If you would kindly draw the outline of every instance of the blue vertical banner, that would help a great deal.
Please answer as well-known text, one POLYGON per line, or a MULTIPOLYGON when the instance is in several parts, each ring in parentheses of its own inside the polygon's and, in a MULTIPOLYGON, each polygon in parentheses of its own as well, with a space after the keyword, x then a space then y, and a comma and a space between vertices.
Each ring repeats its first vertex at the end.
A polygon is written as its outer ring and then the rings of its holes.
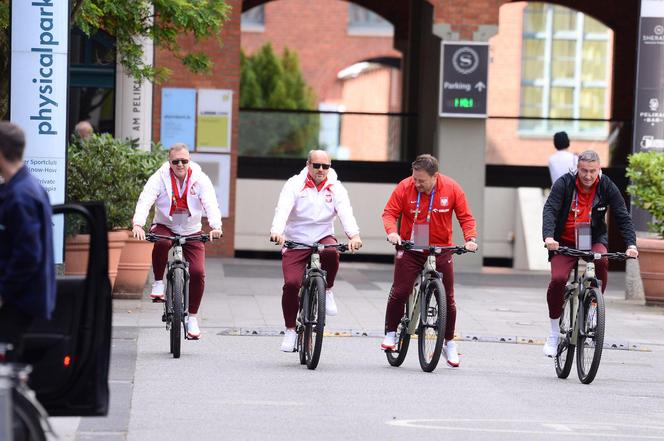
MULTIPOLYGON (((69 13, 69 0, 39 0, 35 1, 13 0, 11 4, 11 57, 10 120, 24 130, 26 137, 25 164, 32 174, 36 176, 47 191, 52 204, 64 203, 65 197, 65 173, 66 169, 68 61, 69 13)), ((54 218, 54 247, 56 263, 62 263, 64 229, 63 217, 54 218)))
POLYGON ((161 112, 160 141, 166 149, 176 143, 185 143, 189 148, 189 150, 193 150, 195 145, 196 113, 196 90, 185 88, 162 88, 161 112))

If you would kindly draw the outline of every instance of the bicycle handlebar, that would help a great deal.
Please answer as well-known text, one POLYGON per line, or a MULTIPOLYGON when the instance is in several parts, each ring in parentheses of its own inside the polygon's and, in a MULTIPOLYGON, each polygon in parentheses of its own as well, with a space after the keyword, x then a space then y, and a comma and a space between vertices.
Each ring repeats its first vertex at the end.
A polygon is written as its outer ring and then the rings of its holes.
POLYGON ((450 251, 454 254, 458 255, 471 252, 474 253, 475 251, 468 250, 464 247, 458 246, 449 246, 445 247, 433 246, 421 246, 417 245, 412 241, 408 241, 402 240, 400 245, 394 245, 398 248, 396 249, 401 248, 407 250, 427 250, 431 253, 440 254, 445 251, 450 251))
POLYGON ((145 239, 151 242, 156 242, 160 240, 180 241, 182 244, 182 241, 186 242, 191 241, 199 241, 204 243, 210 241, 210 237, 208 234, 204 234, 189 236, 182 236, 178 235, 170 236, 160 235, 152 233, 147 233, 145 239))
POLYGON ((320 251, 326 248, 335 248, 341 252, 345 252, 349 250, 348 243, 334 244, 324 244, 318 243, 310 244, 306 244, 294 241, 286 240, 284 243, 284 247, 291 249, 301 247, 313 249, 320 251))
POLYGON ((557 250, 553 250, 553 252, 559 254, 574 257, 579 257, 585 259, 599 260, 605 257, 612 260, 625 260, 635 258, 630 256, 625 253, 619 252, 597 253, 590 251, 584 251, 564 246, 560 246, 557 250))

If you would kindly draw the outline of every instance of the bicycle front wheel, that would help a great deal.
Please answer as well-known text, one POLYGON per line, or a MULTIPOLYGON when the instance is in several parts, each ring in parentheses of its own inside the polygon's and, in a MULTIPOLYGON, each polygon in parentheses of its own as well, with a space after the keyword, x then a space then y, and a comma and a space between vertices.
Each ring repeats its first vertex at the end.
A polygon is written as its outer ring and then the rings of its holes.
POLYGON ((46 441, 46 436, 42 426, 40 413, 29 400, 21 393, 12 389, 13 419, 13 435, 15 441, 46 441))
POLYGON ((185 276, 183 268, 174 268, 172 276, 172 310, 170 328, 170 333, 171 351, 174 358, 180 358, 181 352, 181 339, 183 319, 183 299, 185 276))
POLYGON ((439 279, 433 279, 428 282, 425 288, 418 332, 418 350, 420 365, 423 371, 427 372, 431 372, 436 368, 441 354, 446 324, 447 310, 442 283, 439 279))
POLYGON ((580 381, 584 384, 588 384, 593 381, 597 373, 599 367, 603 346, 605 327, 605 306, 603 296, 595 289, 590 289, 583 301, 580 307, 579 318, 579 335, 577 347, 577 371, 580 381))
POLYGON ((573 331, 573 311, 572 304, 574 292, 568 290, 565 294, 565 298, 561 315, 559 321, 559 332, 560 334, 557 353, 555 357, 555 367, 558 378, 566 379, 569 376, 574 358, 574 345, 571 344, 571 340, 573 331))
POLYGON ((385 351, 388 362, 391 366, 399 367, 404 361, 408 351, 410 339, 410 334, 408 334, 408 312, 406 314, 399 324, 396 332, 397 340, 397 345, 395 350, 387 350, 385 351))
POLYGON ((305 298, 305 321, 303 341, 303 350, 307 367, 312 370, 316 369, 319 361, 322 345, 325 322, 325 283, 322 277, 314 277, 309 280, 308 298, 305 298))

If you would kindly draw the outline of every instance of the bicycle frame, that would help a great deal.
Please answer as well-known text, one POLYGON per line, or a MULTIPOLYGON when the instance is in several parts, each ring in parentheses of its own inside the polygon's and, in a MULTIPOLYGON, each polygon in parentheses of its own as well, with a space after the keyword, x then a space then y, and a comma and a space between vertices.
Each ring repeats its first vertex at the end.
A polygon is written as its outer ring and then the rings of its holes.
MULTIPOLYGON (((185 278, 184 282, 183 299, 184 306, 183 317, 188 317, 189 297, 189 278, 188 262, 185 261, 183 251, 183 244, 187 241, 184 237, 172 242, 174 243, 169 250, 167 266, 167 279, 166 314, 172 314, 173 309, 171 292, 172 288, 172 277, 174 269, 178 268, 182 268, 184 273, 185 278)), ((170 320, 166 320, 169 327, 170 325, 170 320)))
POLYGON ((430 278, 436 278, 441 279, 440 275, 436 270, 436 255, 432 253, 428 257, 419 276, 419 281, 414 285, 413 290, 408 299, 409 322, 407 330, 408 334, 413 335, 416 333, 419 325, 419 317, 425 313, 421 309, 424 307, 421 302, 422 295, 430 278))
POLYGON ((579 266, 578 259, 574 269, 574 279, 572 283, 573 287, 572 294, 572 312, 571 316, 574 321, 572 328, 572 333, 570 341, 570 344, 576 346, 580 332, 579 327, 580 317, 578 316, 579 312, 579 305, 580 301, 584 300, 588 289, 589 288, 594 285, 601 288, 601 282, 596 277, 594 261, 586 261, 586 266, 582 275, 579 278, 579 266))

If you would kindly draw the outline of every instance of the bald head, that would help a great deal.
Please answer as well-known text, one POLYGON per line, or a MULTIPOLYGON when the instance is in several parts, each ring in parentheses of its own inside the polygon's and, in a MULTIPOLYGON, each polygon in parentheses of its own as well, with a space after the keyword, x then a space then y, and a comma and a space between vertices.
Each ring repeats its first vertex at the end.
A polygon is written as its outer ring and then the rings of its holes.
POLYGON ((327 152, 323 150, 311 150, 307 157, 307 162, 306 162, 309 175, 311 176, 316 184, 319 184, 327 178, 331 164, 331 159, 327 152))
POLYGON ((77 123, 75 127, 75 131, 76 135, 85 140, 90 138, 93 134, 94 130, 90 122, 84 120, 77 123))

